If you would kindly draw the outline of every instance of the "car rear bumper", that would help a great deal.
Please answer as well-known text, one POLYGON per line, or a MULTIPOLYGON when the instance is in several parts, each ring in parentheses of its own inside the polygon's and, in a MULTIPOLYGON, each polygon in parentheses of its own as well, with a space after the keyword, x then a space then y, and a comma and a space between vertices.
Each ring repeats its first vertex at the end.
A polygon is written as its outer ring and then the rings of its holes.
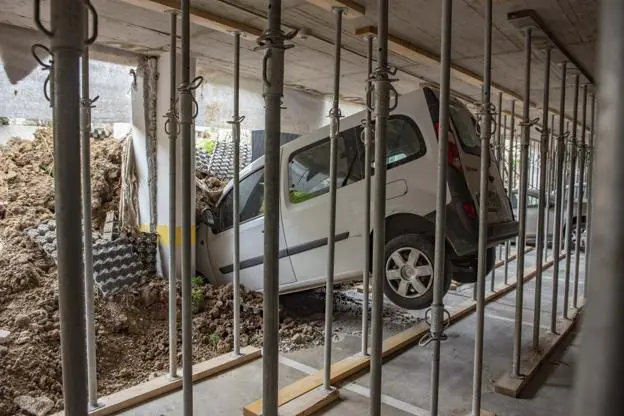
POLYGON ((518 229, 519 225, 517 221, 511 221, 507 222, 495 224, 488 226, 488 247, 491 247, 497 245, 513 238, 517 237, 519 233, 518 229))

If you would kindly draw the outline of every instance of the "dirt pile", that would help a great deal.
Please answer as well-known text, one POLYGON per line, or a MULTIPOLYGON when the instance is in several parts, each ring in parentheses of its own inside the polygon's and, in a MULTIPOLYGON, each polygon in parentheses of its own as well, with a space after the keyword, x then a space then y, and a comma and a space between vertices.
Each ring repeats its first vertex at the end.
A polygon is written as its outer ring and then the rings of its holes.
MULTIPOLYGON (((54 216, 54 172, 51 134, 49 130, 39 130, 34 141, 14 140, 0 148, 0 330, 11 332, 7 339, 0 339, 0 416, 27 414, 27 409, 39 406, 53 412, 62 409, 62 373, 60 357, 60 325, 57 270, 53 261, 24 234, 23 230, 54 216)), ((106 395, 142 382, 167 371, 169 358, 167 309, 168 297, 167 282, 155 278, 150 283, 112 298, 106 298, 96 295, 95 306, 98 394, 106 395)), ((203 361, 219 354, 231 351, 233 340, 232 315, 232 286, 194 284, 193 351, 195 362, 203 361)), ((117 208, 119 193, 121 143, 114 139, 92 140, 92 175, 94 228, 100 230, 107 210, 117 208)), ((322 342, 322 322, 314 323, 289 314, 282 309, 280 329, 283 351, 322 342)), ((262 345, 262 294, 244 292, 242 297, 241 320, 241 345, 262 345)), ((198 191, 208 189, 210 193, 197 192, 207 205, 214 204, 223 183, 212 178, 199 178, 198 191)), ((178 339, 181 340, 181 321, 178 313, 178 339)), ((178 345, 178 365, 181 365, 181 345, 178 345)), ((177 302, 181 303, 178 289, 177 302)))
POLYGON ((195 181, 196 185, 196 216, 199 217, 204 209, 213 207, 216 203, 221 195, 223 189, 226 185, 228 183, 215 177, 199 171, 196 171, 196 177, 195 181))
MULTIPOLYGON (((0 231, 7 229, 21 231, 54 216, 54 169, 52 132, 50 128, 43 128, 36 131, 32 140, 13 139, 0 148, 0 231)), ((96 229, 103 227, 106 211, 117 207, 119 199, 121 152, 121 142, 114 139, 91 140, 91 169, 93 224, 96 229)))

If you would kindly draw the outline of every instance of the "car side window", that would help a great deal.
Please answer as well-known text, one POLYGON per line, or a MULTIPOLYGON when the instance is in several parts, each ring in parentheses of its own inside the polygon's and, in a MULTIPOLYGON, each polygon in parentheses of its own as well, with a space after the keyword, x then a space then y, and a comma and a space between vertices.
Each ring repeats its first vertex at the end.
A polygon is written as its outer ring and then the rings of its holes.
POLYGON ((539 199, 536 197, 531 195, 527 195, 527 207, 530 208, 534 208, 538 207, 539 199))
MULTIPOLYGON (((330 177, 330 139, 326 138, 298 151, 291 156, 289 163, 289 200, 293 203, 300 203, 328 192, 330 177)), ((359 139, 359 126, 347 130, 341 133, 337 141, 337 189, 360 180, 364 178, 361 153, 357 143, 359 139)))
MULTIPOLYGON (((240 185, 239 219, 241 223, 263 215, 264 175, 264 170, 261 169, 252 173, 241 180, 240 185)), ((229 229, 233 226, 233 190, 230 190, 220 203, 218 208, 219 232, 229 229)))
MULTIPOLYGON (((387 150, 386 159, 387 169, 391 169, 398 166, 422 157, 426 152, 426 146, 421 131, 412 119, 404 115, 393 115, 388 119, 387 128, 387 150)), ((372 169, 375 166, 373 153, 373 160, 372 169)))

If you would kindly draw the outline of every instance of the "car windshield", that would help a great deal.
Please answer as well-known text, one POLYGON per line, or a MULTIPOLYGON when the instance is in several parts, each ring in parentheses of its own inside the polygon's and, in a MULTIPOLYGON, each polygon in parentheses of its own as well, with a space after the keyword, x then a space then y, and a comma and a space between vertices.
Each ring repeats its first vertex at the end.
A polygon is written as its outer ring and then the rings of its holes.
POLYGON ((469 154, 480 155, 480 140, 476 132, 475 121, 471 113, 464 106, 456 102, 451 104, 449 108, 451 117, 456 131, 459 137, 462 149, 469 154))

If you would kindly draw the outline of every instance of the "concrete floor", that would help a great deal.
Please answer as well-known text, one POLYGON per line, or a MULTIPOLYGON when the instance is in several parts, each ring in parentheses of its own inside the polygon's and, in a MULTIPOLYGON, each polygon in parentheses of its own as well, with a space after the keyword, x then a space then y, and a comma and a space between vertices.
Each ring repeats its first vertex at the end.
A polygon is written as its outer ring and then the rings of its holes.
MULTIPOLYGON (((564 416, 570 413, 569 405, 572 392, 573 373, 578 354, 578 342, 576 333, 572 334, 561 350, 554 354, 518 400, 494 393, 494 382, 511 367, 514 308, 516 291, 486 306, 482 407, 501 416, 564 416)), ((383 367, 383 415, 428 415, 430 387, 431 347, 414 346, 386 362, 383 367)), ((440 414, 451 416, 468 415, 471 409, 475 316, 472 315, 447 329, 448 340, 442 344, 440 384, 440 414)), ((196 384, 194 388, 194 410, 197 415, 241 415, 243 406, 261 397, 262 391, 262 360, 257 360, 218 377, 196 384)), ((323 350, 321 346, 282 354, 280 358, 279 386, 285 386, 322 367, 323 350)), ((367 414, 370 376, 367 372, 340 388, 341 400, 319 414, 343 416, 367 414)), ((122 413, 126 416, 165 416, 182 414, 181 391, 122 413)), ((359 352, 361 340, 359 335, 347 333, 336 338, 333 348, 333 362, 359 352)), ((534 280, 525 285, 523 317, 523 344, 527 345, 531 338, 535 287, 534 280)), ((544 272, 541 333, 545 332, 550 319, 552 280, 552 268, 544 272)), ((450 309, 469 300, 472 295, 472 285, 465 285, 445 296, 445 303, 450 309)), ((561 264, 559 279, 559 312, 563 301, 564 259, 561 264)), ((525 270, 531 270, 535 262, 535 253, 527 254, 525 270)), ((582 299, 584 262, 581 258, 579 295, 582 299)), ((510 282, 515 279, 515 262, 509 268, 510 282)), ((501 267, 496 274, 497 282, 502 285, 503 275, 501 267)), ((414 315, 423 317, 424 311, 416 311, 414 315)), ((342 326, 338 318, 334 327, 342 326)))

